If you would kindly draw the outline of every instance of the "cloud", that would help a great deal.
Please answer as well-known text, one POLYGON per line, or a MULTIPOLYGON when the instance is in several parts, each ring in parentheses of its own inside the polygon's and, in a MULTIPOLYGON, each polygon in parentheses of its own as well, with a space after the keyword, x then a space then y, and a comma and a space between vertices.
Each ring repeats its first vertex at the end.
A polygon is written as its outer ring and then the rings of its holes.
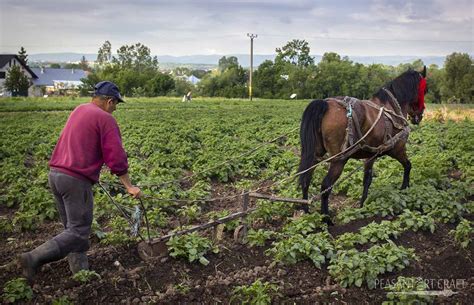
POLYGON ((472 52, 473 31, 472 0, 449 1, 445 0, 394 1, 382 0, 343 1, 339 0, 203 0, 199 1, 183 0, 168 1, 162 0, 105 0, 92 2, 78 0, 72 1, 48 0, 38 1, 16 0, 0 0, 0 52, 15 52, 24 45, 29 53, 70 51, 89 53, 95 52, 105 40, 111 40, 114 50, 122 45, 141 42, 150 47, 153 53, 175 55, 204 54, 231 54, 248 52, 247 32, 260 34, 255 41, 255 54, 272 54, 276 48, 295 38, 308 40, 313 53, 321 54, 330 51, 351 55, 418 55, 445 55, 450 51, 472 52), (449 41, 461 41, 456 44, 449 41))

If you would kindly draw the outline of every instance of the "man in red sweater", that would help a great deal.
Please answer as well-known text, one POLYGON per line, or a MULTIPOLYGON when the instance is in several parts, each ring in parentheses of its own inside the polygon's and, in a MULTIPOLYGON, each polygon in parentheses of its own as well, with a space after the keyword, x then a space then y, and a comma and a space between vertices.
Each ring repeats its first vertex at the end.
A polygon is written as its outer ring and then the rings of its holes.
POLYGON ((50 162, 49 184, 55 199, 61 220, 65 228, 63 232, 31 251, 20 255, 20 263, 23 269, 23 275, 31 281, 39 268, 44 264, 55 261, 67 256, 70 268, 73 273, 83 269, 88 269, 88 262, 86 252, 89 248, 89 238, 93 217, 93 198, 92 185, 98 182, 101 169, 104 164, 118 177, 131 196, 138 199, 142 194, 138 187, 132 185, 129 178, 127 156, 123 147, 119 128, 115 119, 112 114, 118 103, 124 102, 116 85, 107 81, 96 83, 94 95, 90 103, 79 105, 70 115, 55 147, 50 162))

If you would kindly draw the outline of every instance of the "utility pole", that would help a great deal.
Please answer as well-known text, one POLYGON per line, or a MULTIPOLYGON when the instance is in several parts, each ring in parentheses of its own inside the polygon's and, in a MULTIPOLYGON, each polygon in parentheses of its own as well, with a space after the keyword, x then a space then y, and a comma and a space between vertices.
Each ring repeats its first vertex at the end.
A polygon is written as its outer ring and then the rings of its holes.
POLYGON ((258 37, 258 35, 256 34, 247 33, 247 35, 250 39, 251 42, 250 47, 250 65, 249 84, 249 98, 251 102, 252 100, 252 95, 253 97, 252 90, 252 83, 253 65, 253 39, 258 37))

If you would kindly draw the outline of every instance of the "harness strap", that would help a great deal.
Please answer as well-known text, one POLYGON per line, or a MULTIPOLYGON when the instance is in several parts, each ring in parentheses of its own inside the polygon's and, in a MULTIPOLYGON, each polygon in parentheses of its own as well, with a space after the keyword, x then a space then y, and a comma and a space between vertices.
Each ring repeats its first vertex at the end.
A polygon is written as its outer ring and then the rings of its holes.
POLYGON ((398 141, 402 138, 407 138, 409 133, 409 128, 408 123, 401 110, 401 108, 397 100, 389 90, 383 88, 391 98, 390 103, 394 111, 381 106, 369 100, 363 101, 364 105, 365 104, 380 111, 376 120, 372 125, 368 132, 363 136, 362 135, 360 123, 357 113, 354 109, 355 104, 362 102, 355 98, 346 96, 342 99, 336 98, 335 101, 346 109, 348 121, 346 129, 346 136, 341 148, 342 155, 338 159, 344 158, 354 153, 359 150, 362 150, 379 154, 384 152, 393 148, 398 141), (384 143, 376 147, 373 147, 365 144, 365 138, 378 122, 383 114, 384 122, 384 143), (400 130, 392 137, 392 130, 391 126, 398 130, 400 130), (395 117, 402 119, 402 124, 396 122, 395 117), (354 129, 359 140, 356 142, 354 135, 354 129))

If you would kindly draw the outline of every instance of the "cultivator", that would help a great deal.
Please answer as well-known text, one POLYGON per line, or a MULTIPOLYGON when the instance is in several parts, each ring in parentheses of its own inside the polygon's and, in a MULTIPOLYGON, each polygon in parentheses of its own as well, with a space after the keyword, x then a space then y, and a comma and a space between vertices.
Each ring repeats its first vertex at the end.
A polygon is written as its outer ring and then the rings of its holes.
POLYGON ((146 261, 159 259, 168 255, 168 249, 166 243, 172 237, 190 233, 210 228, 214 228, 214 233, 215 239, 220 239, 222 234, 222 228, 224 224, 233 220, 240 218, 241 223, 234 231, 233 237, 236 242, 244 243, 247 235, 247 225, 244 220, 246 216, 257 209, 256 207, 249 208, 250 198, 259 199, 265 199, 274 202, 283 202, 303 204, 310 204, 311 200, 304 200, 287 198, 283 198, 247 191, 242 194, 242 210, 231 214, 227 216, 210 221, 204 224, 194 226, 190 228, 170 233, 166 235, 156 238, 151 238, 149 225, 146 210, 142 200, 139 199, 140 205, 136 205, 132 211, 129 207, 123 206, 117 203, 101 183, 99 184, 111 201, 127 220, 130 225, 131 236, 140 238, 137 248, 140 258, 146 261), (147 231, 147 238, 145 239, 140 233, 140 226, 144 217, 147 231))

